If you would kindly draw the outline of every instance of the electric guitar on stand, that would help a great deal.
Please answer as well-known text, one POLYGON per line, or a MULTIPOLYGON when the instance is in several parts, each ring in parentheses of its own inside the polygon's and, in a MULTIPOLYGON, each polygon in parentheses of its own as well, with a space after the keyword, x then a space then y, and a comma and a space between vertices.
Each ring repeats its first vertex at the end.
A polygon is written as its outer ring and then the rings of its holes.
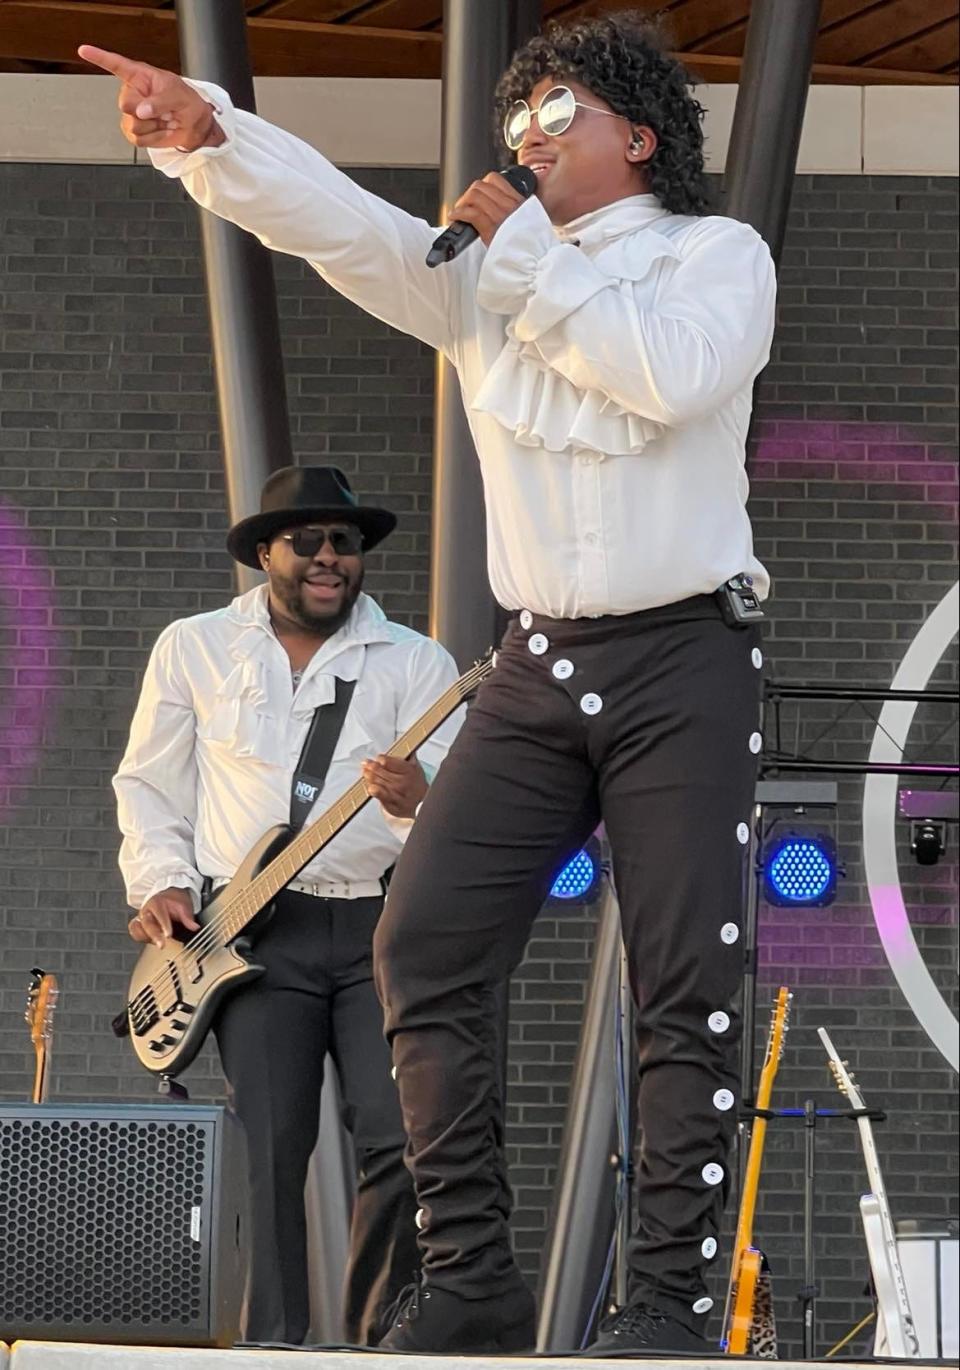
POLYGON ((819 1027, 818 1034, 828 1054, 830 1070, 841 1093, 846 1096, 852 1109, 860 1115, 857 1119, 871 1191, 860 1198, 860 1208, 877 1305, 877 1354, 899 1359, 920 1357, 920 1345, 910 1305, 906 1282, 901 1268, 894 1227, 870 1122, 860 1090, 846 1064, 840 1057, 825 1029, 819 1027))
MULTIPOLYGON (((763 1255, 753 1244, 753 1226, 767 1122, 762 1112, 769 1108, 773 1085, 782 1054, 784 1038, 788 1028, 791 994, 786 986, 781 986, 773 1009, 771 1026, 755 1104, 759 1114, 754 1120, 740 1206, 729 1288, 727 1296, 721 1345, 726 1354, 745 1355, 751 1343, 760 1341, 756 1336, 763 1255)), ((764 1355, 758 1345, 757 1354, 764 1355)))
POLYGON ((45 1102, 48 1094, 53 1015, 59 993, 56 976, 34 968, 28 990, 25 1016, 35 1053, 35 1073, 32 1102, 38 1104, 45 1102))
MULTIPOLYGON (((129 1035, 139 1063, 168 1080, 181 1072, 197 1055, 223 996, 263 970, 250 957, 249 936, 269 915, 275 897, 350 821, 371 800, 364 781, 360 778, 325 813, 293 836, 286 824, 269 829, 254 845, 233 877, 197 915, 202 928, 187 940, 167 939, 162 947, 146 944, 133 970, 126 1009, 112 1022, 117 1036, 129 1035)), ((409 759, 495 668, 493 653, 465 673, 388 749, 388 756, 409 759)))

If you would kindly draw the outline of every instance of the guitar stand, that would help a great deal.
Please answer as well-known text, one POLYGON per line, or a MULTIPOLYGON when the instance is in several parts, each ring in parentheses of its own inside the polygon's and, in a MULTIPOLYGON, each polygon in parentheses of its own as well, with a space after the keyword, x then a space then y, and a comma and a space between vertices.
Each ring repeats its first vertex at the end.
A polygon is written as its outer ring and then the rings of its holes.
POLYGON ((883 1110, 874 1108, 862 1109, 818 1108, 814 1099, 806 1099, 803 1108, 763 1109, 752 1106, 743 1106, 740 1111, 741 1122, 756 1118, 804 1121, 804 1163, 803 1282, 796 1296, 802 1310, 803 1336, 802 1358, 810 1360, 815 1359, 815 1306, 820 1291, 815 1276, 814 1243, 815 1149, 816 1124, 818 1119, 844 1118, 853 1121, 863 1117, 879 1122, 885 1121, 887 1116, 883 1110))
POLYGON ((189 1100, 188 1089, 173 1077, 167 1074, 161 1074, 158 1080, 157 1090, 161 1096, 174 1102, 183 1102, 189 1100))

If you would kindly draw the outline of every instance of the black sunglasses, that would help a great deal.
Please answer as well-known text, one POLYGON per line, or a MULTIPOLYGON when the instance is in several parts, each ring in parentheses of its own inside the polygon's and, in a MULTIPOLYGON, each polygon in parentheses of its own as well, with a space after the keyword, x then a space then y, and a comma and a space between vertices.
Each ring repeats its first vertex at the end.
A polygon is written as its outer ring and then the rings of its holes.
POLYGON ((301 527, 290 533, 280 534, 281 539, 290 543, 293 551, 298 557, 313 558, 328 541, 336 556, 351 556, 360 554, 363 546, 363 533, 358 526, 350 524, 331 528, 315 527, 301 527))

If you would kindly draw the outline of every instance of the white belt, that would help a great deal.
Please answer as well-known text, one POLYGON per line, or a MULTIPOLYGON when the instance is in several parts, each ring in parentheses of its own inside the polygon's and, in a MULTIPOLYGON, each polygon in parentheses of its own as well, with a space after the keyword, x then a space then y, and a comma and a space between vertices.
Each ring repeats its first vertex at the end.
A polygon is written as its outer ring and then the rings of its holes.
POLYGON ((383 884, 379 881, 356 881, 348 882, 308 881, 294 879, 284 887, 295 892, 319 898, 334 899, 355 899, 379 896, 383 894, 383 884))
MULTIPOLYGON (((312 894, 315 899, 372 899, 379 894, 383 894, 383 884, 378 880, 289 880, 283 889, 293 890, 295 894, 312 894)), ((220 890, 231 882, 222 878, 213 882, 213 889, 220 890)))

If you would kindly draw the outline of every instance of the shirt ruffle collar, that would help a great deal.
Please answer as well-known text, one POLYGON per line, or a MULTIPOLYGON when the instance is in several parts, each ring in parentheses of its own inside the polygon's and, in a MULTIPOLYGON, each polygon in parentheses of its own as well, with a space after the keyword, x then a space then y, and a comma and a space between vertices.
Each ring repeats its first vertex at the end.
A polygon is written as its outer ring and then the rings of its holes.
MULTIPOLYGON (((663 425, 625 410, 599 391, 582 391, 546 364, 535 345, 517 340, 511 323, 507 325, 507 341, 469 404, 473 411, 490 415, 513 434, 517 444, 557 452, 586 450, 601 455, 635 455, 665 431, 663 425)), ((646 277, 661 260, 679 258, 678 248, 661 231, 642 231, 669 215, 655 195, 638 195, 579 217, 557 230, 558 246, 573 243, 589 256, 593 266, 615 280, 636 282, 646 277)))
MULTIPOLYGON (((244 739, 246 749, 258 754, 273 744, 272 700, 283 699, 284 693, 271 678, 278 674, 290 678, 289 664, 269 622, 267 586, 261 585, 233 599, 226 616, 238 629, 229 646, 229 653, 235 664, 217 690, 218 702, 244 701, 257 736, 244 739)), ((316 708, 334 701, 336 679, 358 680, 363 668, 365 649, 369 644, 394 642, 392 627, 378 604, 362 592, 346 624, 329 639, 308 664, 292 702, 293 717, 310 717, 316 708)))

